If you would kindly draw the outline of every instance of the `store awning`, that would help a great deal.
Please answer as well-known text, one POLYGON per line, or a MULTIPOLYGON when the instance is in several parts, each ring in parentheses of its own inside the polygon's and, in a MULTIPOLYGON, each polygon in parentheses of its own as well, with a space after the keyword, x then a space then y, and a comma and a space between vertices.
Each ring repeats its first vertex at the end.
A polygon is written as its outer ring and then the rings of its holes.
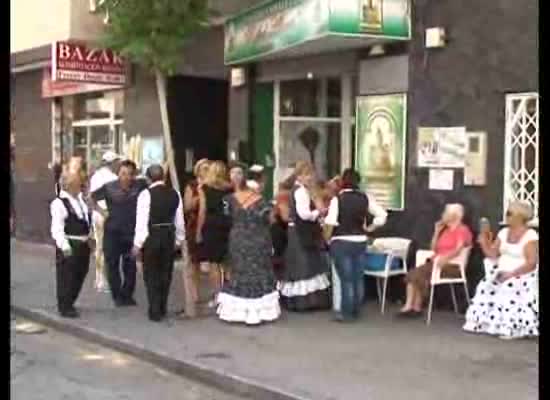
POLYGON ((409 40, 411 35, 410 0, 271 0, 250 9, 228 20, 225 25, 225 46, 224 57, 226 65, 239 64, 260 60, 291 57, 364 47, 396 40, 409 40))

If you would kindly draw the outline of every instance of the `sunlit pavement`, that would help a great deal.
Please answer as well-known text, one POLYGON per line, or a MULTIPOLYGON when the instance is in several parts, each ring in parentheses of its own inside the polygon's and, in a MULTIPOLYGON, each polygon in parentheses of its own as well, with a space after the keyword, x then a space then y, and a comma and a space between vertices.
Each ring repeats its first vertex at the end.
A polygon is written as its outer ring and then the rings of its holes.
MULTIPOLYGON (((538 343, 534 341, 503 341, 490 337, 465 334, 461 330, 463 317, 452 313, 435 311, 431 327, 427 327, 423 320, 403 321, 394 319, 391 307, 382 317, 376 304, 369 304, 362 320, 355 324, 342 325, 332 322, 330 313, 286 314, 276 323, 254 328, 224 324, 213 318, 186 320, 174 318, 167 324, 153 325, 146 319, 143 283, 140 279, 136 295, 139 307, 127 309, 114 309, 108 295, 96 293, 92 288, 94 275, 91 270, 78 305, 82 312, 82 320, 68 322, 86 330, 93 330, 168 356, 176 360, 191 361, 204 367, 312 400, 342 399, 397 400, 403 399, 442 400, 492 399, 507 400, 538 399, 538 343)), ((11 270, 13 304, 56 318, 53 254, 52 248, 17 244, 14 249, 11 270)), ((181 309, 181 281, 177 273, 169 305, 173 311, 181 309)))
POLYGON ((11 400, 57 400, 61 399, 96 400, 149 400, 153 399, 166 400, 237 400, 238 398, 172 374, 165 370, 125 355, 60 333, 28 321, 18 319, 12 325, 11 336, 12 344, 11 367, 11 400))

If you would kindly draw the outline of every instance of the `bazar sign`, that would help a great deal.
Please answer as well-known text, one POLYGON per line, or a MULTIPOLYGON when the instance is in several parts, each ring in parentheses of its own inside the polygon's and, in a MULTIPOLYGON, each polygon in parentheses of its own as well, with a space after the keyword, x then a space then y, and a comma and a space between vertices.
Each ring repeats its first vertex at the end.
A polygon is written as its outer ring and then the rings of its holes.
POLYGON ((61 41, 52 43, 52 81, 66 81, 124 85, 126 82, 126 62, 124 58, 112 50, 89 47, 83 44, 61 41))
POLYGON ((402 40, 410 40, 410 0, 273 0, 250 9, 228 20, 225 26, 225 64, 232 64, 249 61, 269 54, 312 41, 322 40, 327 37, 342 36, 350 38, 376 38, 402 40))

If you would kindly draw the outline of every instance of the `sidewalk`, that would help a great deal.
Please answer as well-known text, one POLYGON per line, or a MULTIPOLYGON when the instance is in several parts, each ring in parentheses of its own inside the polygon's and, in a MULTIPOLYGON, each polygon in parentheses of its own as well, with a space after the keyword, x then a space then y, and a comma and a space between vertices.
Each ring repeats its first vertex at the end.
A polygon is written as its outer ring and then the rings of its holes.
MULTIPOLYGON (((225 324, 212 317, 192 320, 174 319, 169 323, 157 325, 148 322, 145 311, 146 304, 142 278, 138 275, 137 308, 115 309, 108 295, 95 293, 92 287, 95 272, 92 267, 78 304, 83 316, 79 321, 59 320, 55 312, 55 297, 53 251, 48 247, 17 243, 12 248, 11 278, 13 307, 26 314, 30 314, 80 336, 114 346, 155 362, 162 362, 173 369, 227 389, 249 394, 253 399, 370 400, 398 400, 402 399, 441 400, 495 399, 525 400, 538 398, 538 344, 534 341, 507 342, 492 338, 465 334, 461 330, 462 317, 451 313, 435 312, 431 326, 427 327, 423 320, 411 321, 394 320, 392 308, 383 317, 374 303, 369 305, 362 320, 355 324, 342 325, 332 322, 330 313, 286 314, 274 324, 251 328, 225 324)), ((172 312, 181 309, 181 280, 176 273, 170 300, 172 312)), ((179 392, 174 398, 182 398, 179 392)))

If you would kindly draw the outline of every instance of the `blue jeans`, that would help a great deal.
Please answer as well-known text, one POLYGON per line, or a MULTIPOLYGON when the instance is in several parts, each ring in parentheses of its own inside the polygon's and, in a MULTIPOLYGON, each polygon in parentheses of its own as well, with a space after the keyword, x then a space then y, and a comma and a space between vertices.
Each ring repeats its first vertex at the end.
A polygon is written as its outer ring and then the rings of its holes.
POLYGON ((364 294, 363 268, 361 264, 361 256, 364 252, 366 247, 366 242, 355 242, 340 240, 333 240, 330 246, 330 252, 340 283, 341 303, 339 309, 341 314, 344 319, 354 319, 358 316, 364 294))

